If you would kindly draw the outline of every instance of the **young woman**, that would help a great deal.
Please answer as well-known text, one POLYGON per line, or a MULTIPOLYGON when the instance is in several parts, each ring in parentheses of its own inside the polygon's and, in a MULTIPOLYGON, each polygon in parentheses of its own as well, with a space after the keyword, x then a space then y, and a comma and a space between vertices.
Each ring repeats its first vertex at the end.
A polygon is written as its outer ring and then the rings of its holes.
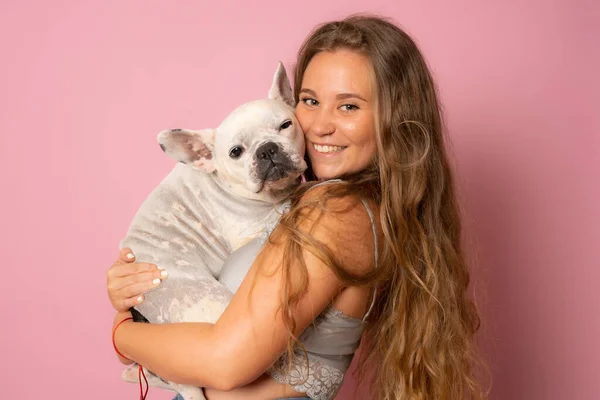
MULTIPOLYGON (((167 380, 204 387, 208 399, 256 398, 260 399, 301 396, 319 399, 333 399, 362 336, 361 368, 368 368, 374 399, 455 399, 484 397, 474 376, 472 364, 478 361, 474 337, 480 322, 474 305, 467 297, 469 274, 461 246, 461 224, 451 171, 446 156, 440 112, 434 84, 423 57, 412 39, 396 26, 378 17, 353 16, 341 21, 327 23, 315 29, 301 46, 295 72, 294 92, 297 102, 296 115, 305 135, 312 180, 294 193, 291 212, 284 216, 256 258, 248 259, 252 266, 230 304, 216 324, 141 324, 128 321, 120 325, 115 334, 116 347, 128 358, 141 364, 167 380)), ((127 309, 160 273, 155 266, 135 263, 125 257, 127 248, 108 272, 109 296, 117 309, 127 309)), ((115 325, 130 315, 123 311, 115 317, 115 325)))

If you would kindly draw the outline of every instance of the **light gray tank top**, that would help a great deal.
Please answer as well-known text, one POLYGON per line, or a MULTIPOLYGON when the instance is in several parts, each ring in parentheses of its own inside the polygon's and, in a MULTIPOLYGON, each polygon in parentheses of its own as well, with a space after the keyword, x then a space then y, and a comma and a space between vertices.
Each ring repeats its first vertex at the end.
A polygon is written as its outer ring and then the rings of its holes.
MULTIPOLYGON (((332 306, 327 307, 299 337, 307 352, 308 358, 308 369, 306 357, 299 349, 292 360, 292 367, 288 372, 288 359, 285 354, 267 371, 273 378, 281 383, 288 384, 296 391, 306 393, 311 399, 324 400, 333 399, 342 385, 344 375, 350 364, 354 354, 360 343, 361 337, 366 325, 366 320, 372 309, 375 302, 375 291, 371 304, 367 312, 362 319, 354 318, 346 315, 332 306)), ((224 265, 220 279, 225 285, 238 287, 250 266, 262 248, 267 236, 256 239, 237 250, 229 256, 224 265)), ((378 262, 378 244, 376 227, 373 214, 367 202, 361 200, 370 218, 374 237, 374 255, 375 267, 378 262)), ((321 182, 313 187, 325 184, 340 182, 338 179, 321 182)))

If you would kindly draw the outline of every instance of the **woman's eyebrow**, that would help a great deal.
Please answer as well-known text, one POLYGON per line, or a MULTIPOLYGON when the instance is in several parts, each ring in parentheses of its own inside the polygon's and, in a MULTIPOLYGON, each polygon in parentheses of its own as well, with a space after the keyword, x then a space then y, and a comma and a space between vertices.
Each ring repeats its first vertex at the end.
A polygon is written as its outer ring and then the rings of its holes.
MULTIPOLYGON (((369 102, 366 99, 359 95, 355 93, 341 93, 335 96, 337 100, 342 100, 350 98, 356 98, 365 102, 369 102)), ((316 92, 311 89, 306 88, 302 88, 304 89, 301 89, 300 93, 306 93, 312 96, 318 97, 317 96, 316 92)))
POLYGON ((336 99, 341 100, 347 99, 350 98, 356 98, 365 102, 369 102, 366 99, 359 95, 354 93, 343 93, 336 95, 336 99))
POLYGON ((316 97, 317 96, 315 91, 312 90, 307 88, 302 88, 300 92, 301 93, 306 93, 308 94, 316 97))

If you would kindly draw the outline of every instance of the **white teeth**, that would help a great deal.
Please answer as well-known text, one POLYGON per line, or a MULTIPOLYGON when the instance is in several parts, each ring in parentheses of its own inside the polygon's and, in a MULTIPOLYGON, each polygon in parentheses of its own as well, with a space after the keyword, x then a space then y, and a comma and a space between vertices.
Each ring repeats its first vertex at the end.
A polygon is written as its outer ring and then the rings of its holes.
POLYGON ((321 145, 313 144, 314 147, 317 152, 322 153, 329 153, 341 151, 343 150, 343 147, 337 146, 321 145))

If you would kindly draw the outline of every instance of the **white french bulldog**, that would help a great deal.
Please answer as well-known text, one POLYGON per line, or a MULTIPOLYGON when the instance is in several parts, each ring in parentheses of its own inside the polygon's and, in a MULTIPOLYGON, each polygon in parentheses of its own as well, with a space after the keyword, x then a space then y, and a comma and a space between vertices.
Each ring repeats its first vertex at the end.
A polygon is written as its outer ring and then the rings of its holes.
MULTIPOLYGON (((160 132, 158 142, 165 153, 180 162, 142 204, 120 245, 132 249, 137 261, 154 263, 168 272, 168 279, 146 294, 144 302, 132 309, 136 321, 145 320, 151 323, 186 322, 215 322, 225 309, 237 287, 230 277, 224 281, 219 281, 222 266, 228 255, 245 243, 262 235, 275 225, 287 204, 286 199, 298 185, 307 166, 304 160, 305 143, 302 130, 294 115, 294 101, 290 84, 283 65, 279 63, 268 98, 247 103, 236 108, 217 128, 197 131, 177 129, 160 132)), ((169 388, 178 392, 187 400, 205 399, 200 388, 163 381, 150 373, 150 385, 169 388)), ((137 381, 137 376, 132 376, 134 368, 130 367, 122 375, 126 381, 137 381)), ((234 281, 240 282, 242 277, 234 277, 234 281)))

